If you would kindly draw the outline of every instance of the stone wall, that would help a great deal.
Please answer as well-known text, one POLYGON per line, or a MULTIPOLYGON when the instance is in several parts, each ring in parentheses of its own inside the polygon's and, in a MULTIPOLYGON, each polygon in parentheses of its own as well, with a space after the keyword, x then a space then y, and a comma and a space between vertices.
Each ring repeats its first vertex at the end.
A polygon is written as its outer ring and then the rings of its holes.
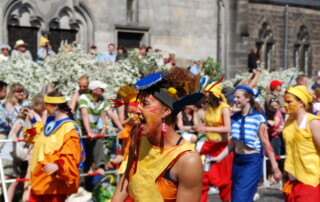
MULTIPOLYGON (((225 70, 226 78, 231 77, 239 72, 247 71, 247 56, 251 47, 256 45, 260 38, 262 26, 267 23, 268 38, 272 38, 272 57, 270 70, 275 70, 284 66, 284 17, 285 5, 270 3, 270 1, 246 0, 196 0, 198 1, 188 0, 183 1, 179 0, 133 0, 134 15, 133 20, 129 22, 127 18, 127 0, 1 0, 0 5, 0 12, 4 14, 0 16, 0 43, 8 43, 7 26, 12 20, 22 26, 39 26, 39 38, 42 31, 48 31, 51 22, 57 23, 60 27, 68 29, 75 26, 78 30, 76 40, 86 50, 94 43, 102 52, 106 50, 109 43, 117 43, 117 34, 120 28, 145 33, 141 44, 177 53, 178 65, 185 66, 191 65, 191 60, 195 58, 204 59, 209 56, 213 57, 215 61, 220 60, 225 70), (218 20, 220 15, 220 25, 218 20)), ((294 67, 294 47, 299 41, 297 35, 304 26, 309 38, 310 50, 310 65, 312 69, 310 74, 320 69, 320 7, 315 8, 289 5, 288 42, 288 67, 294 67)))
MULTIPOLYGON (((263 23, 267 22, 270 26, 275 43, 272 54, 273 53, 272 70, 277 70, 284 67, 284 63, 285 29, 285 5, 276 5, 257 3, 250 3, 249 6, 249 47, 254 46, 259 37, 259 32, 263 23)), ((319 36, 320 28, 320 10, 300 7, 288 6, 288 44, 287 48, 288 54, 288 68, 294 67, 294 47, 298 42, 298 34, 302 26, 305 26, 310 39, 309 43, 310 45, 310 59, 311 75, 320 69, 320 34, 319 36)))
POLYGON ((205 59, 207 56, 216 57, 217 53, 215 48, 216 44, 217 23, 216 18, 216 2, 208 0, 201 0, 197 1, 189 0, 182 1, 176 0, 163 0, 159 1, 141 0, 134 0, 134 11, 135 19, 132 23, 127 21, 127 0, 45 0, 41 1, 33 0, 5 0, 0 2, 4 19, 0 19, 2 30, 4 34, 0 35, 0 43, 5 43, 8 39, 6 28, 8 23, 8 19, 12 17, 12 8, 16 7, 16 17, 20 26, 33 26, 30 24, 31 18, 37 21, 39 28, 39 38, 43 31, 48 31, 50 22, 53 20, 57 22, 59 26, 68 29, 69 23, 76 23, 78 27, 77 42, 81 44, 86 51, 93 43, 103 52, 107 50, 107 44, 112 43, 117 44, 117 26, 126 27, 132 31, 142 29, 146 32, 145 37, 141 45, 151 46, 165 50, 171 50, 177 53, 177 58, 181 65, 190 65, 190 61, 195 58, 205 59))

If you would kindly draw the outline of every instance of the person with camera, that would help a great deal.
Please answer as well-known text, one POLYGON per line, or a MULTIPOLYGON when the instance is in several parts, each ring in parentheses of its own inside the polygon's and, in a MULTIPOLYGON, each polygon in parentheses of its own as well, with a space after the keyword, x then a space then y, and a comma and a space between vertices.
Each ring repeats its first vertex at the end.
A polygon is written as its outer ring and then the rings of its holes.
POLYGON ((50 46, 50 41, 46 38, 45 37, 41 37, 40 42, 40 48, 37 52, 37 62, 45 60, 48 56, 51 56, 55 54, 55 53, 52 49, 51 44, 50 46))

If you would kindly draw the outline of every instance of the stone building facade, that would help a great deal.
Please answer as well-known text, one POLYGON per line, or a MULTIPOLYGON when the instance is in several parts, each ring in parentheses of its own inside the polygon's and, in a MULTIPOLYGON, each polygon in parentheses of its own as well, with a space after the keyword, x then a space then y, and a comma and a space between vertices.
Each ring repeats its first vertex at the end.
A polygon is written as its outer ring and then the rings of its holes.
POLYGON ((246 57, 249 52, 251 47, 258 46, 261 61, 265 64, 265 68, 272 71, 287 68, 294 67, 312 77, 316 72, 320 70, 320 1, 308 0, 240 0, 238 1, 229 1, 229 10, 231 18, 231 22, 228 29, 229 33, 229 40, 232 45, 228 47, 231 51, 227 51, 229 61, 226 62, 229 75, 233 75, 239 71, 246 68, 246 57))
POLYGON ((102 52, 106 50, 109 43, 131 47, 138 47, 142 45, 150 46, 164 50, 176 52, 179 65, 184 66, 190 65, 191 59, 196 58, 204 59, 209 56, 213 57, 215 61, 222 63, 227 77, 231 77, 239 72, 247 70, 247 56, 251 47, 257 46, 262 60, 265 64, 265 68, 272 71, 282 68, 295 67, 311 75, 320 69, 320 2, 315 0, 177 0, 29 0, 1 0, 0 5, 0 43, 9 43, 13 46, 16 40, 23 38, 28 44, 34 56, 38 46, 41 35, 47 36, 51 41, 53 47, 57 49, 61 40, 73 41, 81 45, 87 51, 91 45, 95 44, 102 52))

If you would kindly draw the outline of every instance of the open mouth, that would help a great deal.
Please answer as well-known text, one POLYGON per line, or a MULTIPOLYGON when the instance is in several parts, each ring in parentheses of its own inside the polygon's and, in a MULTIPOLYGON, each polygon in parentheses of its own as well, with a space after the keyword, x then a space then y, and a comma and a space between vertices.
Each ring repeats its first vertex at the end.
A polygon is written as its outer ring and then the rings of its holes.
POLYGON ((139 119, 140 123, 140 128, 144 128, 145 124, 146 126, 146 121, 143 119, 139 119))

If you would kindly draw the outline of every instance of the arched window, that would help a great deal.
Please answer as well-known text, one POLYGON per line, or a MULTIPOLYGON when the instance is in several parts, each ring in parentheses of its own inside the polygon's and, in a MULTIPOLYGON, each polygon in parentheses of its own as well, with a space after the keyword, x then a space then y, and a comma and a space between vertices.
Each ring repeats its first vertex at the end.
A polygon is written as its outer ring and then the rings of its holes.
POLYGON ((6 42, 6 39, 12 48, 17 40, 21 39, 28 44, 28 48, 35 60, 41 34, 42 35, 48 37, 54 50, 57 51, 62 40, 68 40, 69 43, 75 41, 87 50, 93 42, 94 27, 92 18, 88 8, 82 3, 67 3, 68 1, 64 3, 56 1, 28 1, 16 0, 6 8, 6 13, 4 14, 7 25, 4 30, 3 34, 3 38, 6 42), (48 12, 40 12, 38 8, 42 7, 44 5, 38 6, 44 3, 47 5, 48 12))
POLYGON ((127 0, 127 23, 131 23, 136 24, 138 23, 138 0, 127 0))
POLYGON ((259 38, 256 43, 256 45, 259 51, 259 53, 261 64, 264 64, 264 68, 268 70, 272 70, 273 69, 272 65, 273 61, 273 48, 275 41, 274 41, 272 32, 271 27, 267 22, 264 22, 259 32, 259 38))
POLYGON ((296 43, 294 45, 294 66, 300 71, 305 72, 303 73, 309 75, 311 74, 310 61, 310 43, 309 34, 307 29, 306 26, 301 26, 297 35, 296 43))
POLYGON ((38 46, 37 43, 38 39, 37 34, 41 25, 41 19, 34 15, 34 10, 31 5, 27 4, 23 4, 18 2, 10 8, 6 14, 7 18, 7 36, 9 45, 13 48, 17 40, 21 39, 28 45, 27 48, 31 53, 33 59, 35 59, 38 46))

